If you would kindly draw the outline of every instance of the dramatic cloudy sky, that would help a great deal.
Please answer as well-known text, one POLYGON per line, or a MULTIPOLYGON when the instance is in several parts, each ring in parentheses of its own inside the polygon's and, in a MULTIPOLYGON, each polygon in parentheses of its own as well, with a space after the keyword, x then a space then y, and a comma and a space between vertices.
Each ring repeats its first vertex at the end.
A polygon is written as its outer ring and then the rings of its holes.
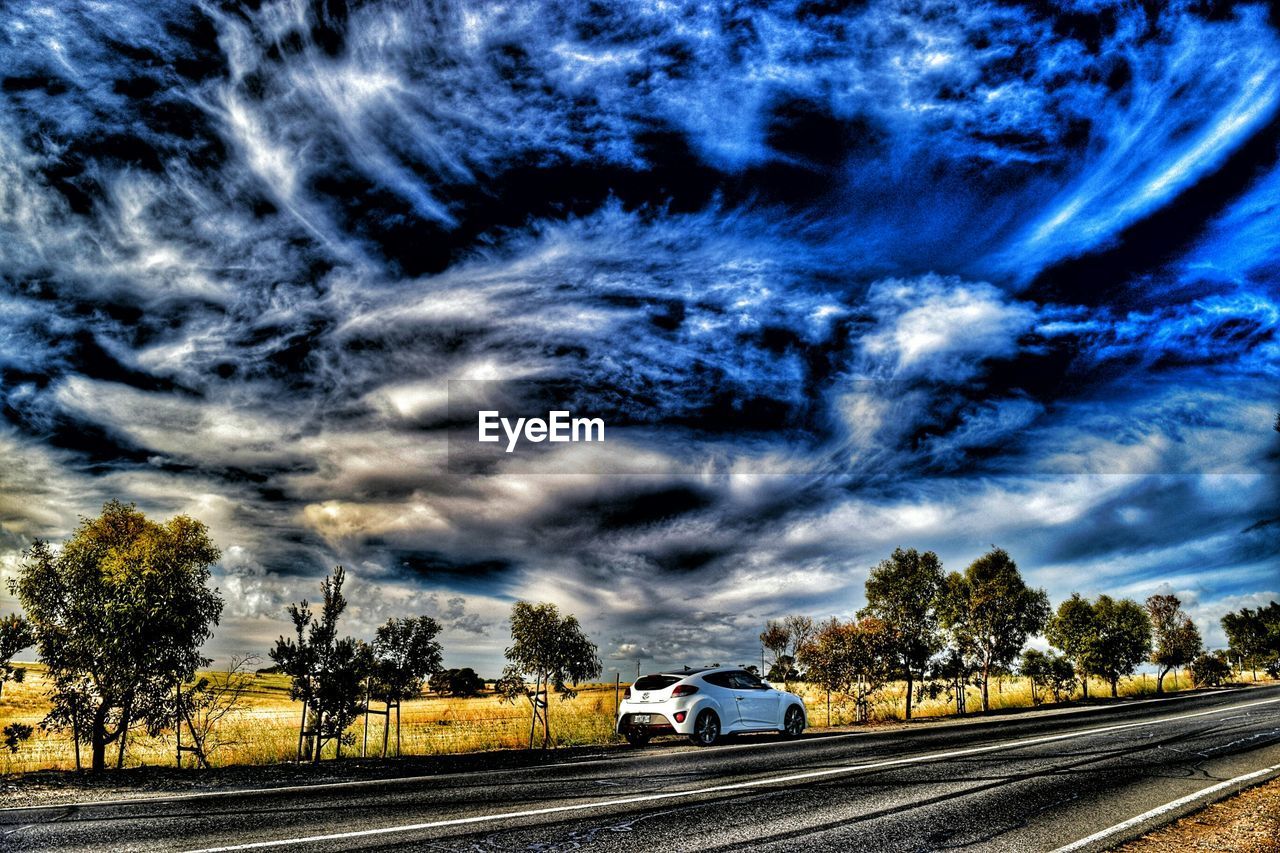
POLYGON ((214 576, 228 603, 210 654, 264 650, 284 626, 283 605, 310 596, 332 564, 349 568, 350 632, 364 636, 389 615, 434 614, 445 626, 447 662, 496 672, 513 599, 552 600, 582 618, 611 667, 751 660, 762 621, 782 613, 846 614, 860 605, 866 570, 898 545, 934 550, 955 570, 997 543, 1056 601, 1069 593, 1180 594, 1214 644, 1223 611, 1280 597, 1280 436, 1272 430, 1280 391, 1280 14, 1251 3, 965 2, 768 3, 426 2, 10 2, 0 12, 0 565, 8 575, 33 537, 58 540, 113 497, 161 518, 184 511, 208 523, 224 554, 214 576), (466 461, 450 395, 533 390, 609 422, 606 442, 466 461))

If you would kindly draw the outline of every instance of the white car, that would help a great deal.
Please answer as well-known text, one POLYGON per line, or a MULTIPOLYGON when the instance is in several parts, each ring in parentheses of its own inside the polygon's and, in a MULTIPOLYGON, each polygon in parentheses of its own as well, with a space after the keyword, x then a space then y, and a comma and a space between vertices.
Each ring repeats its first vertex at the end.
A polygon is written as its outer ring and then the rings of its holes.
POLYGON ((779 731, 790 737, 800 736, 807 724, 805 705, 800 696, 778 689, 741 668, 714 667, 702 669, 688 669, 650 674, 638 678, 620 704, 616 728, 633 746, 645 745, 655 734, 687 734, 695 745, 708 746, 717 742, 722 735, 743 732, 779 731))

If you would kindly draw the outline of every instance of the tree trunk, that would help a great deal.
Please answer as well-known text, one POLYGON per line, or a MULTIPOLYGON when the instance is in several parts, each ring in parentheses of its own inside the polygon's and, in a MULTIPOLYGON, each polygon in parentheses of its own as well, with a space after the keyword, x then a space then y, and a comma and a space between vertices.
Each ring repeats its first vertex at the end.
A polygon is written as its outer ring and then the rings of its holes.
POLYGON ((1118 677, 1110 679, 1111 694, 1112 698, 1118 698, 1118 677))
POLYGON ((105 725, 106 709, 105 704, 99 707, 93 716, 91 734, 92 754, 91 771, 98 772, 105 770, 105 752, 107 744, 106 723, 105 725))
POLYGON ((307 710, 307 701, 305 696, 303 699, 300 727, 299 731, 296 762, 302 762, 304 737, 305 737, 307 710))
POLYGON ((117 769, 122 769, 125 753, 126 743, 129 726, 131 721, 132 696, 125 703, 122 713, 121 719, 117 733, 119 743, 117 761, 117 769))
MULTIPOLYGON (((533 694, 530 698, 531 706, 531 725, 529 737, 529 749, 532 749, 535 735, 538 717, 538 692, 541 681, 539 676, 535 681, 535 689, 533 694)), ((639 669, 639 663, 636 668, 639 669)))
POLYGON ((396 730, 397 758, 401 757, 401 703, 398 699, 395 706, 396 710, 397 725, 396 730))
POLYGON ((906 668, 906 694, 905 719, 909 721, 912 717, 912 692, 913 686, 912 671, 909 664, 906 668))
POLYGON ((1158 669, 1157 678, 1157 683, 1156 694, 1163 694, 1163 688, 1162 683, 1164 678, 1168 671, 1168 669, 1162 667, 1158 669))
POLYGON ((990 709, 989 702, 989 661, 984 661, 982 675, 982 709, 984 713, 988 713, 990 709))
POLYGON ((72 720, 73 742, 75 757, 76 770, 81 772, 82 768, 79 734, 80 735, 78 708, 78 702, 73 699, 71 710, 72 720))
MULTIPOLYGON (((1082 675, 1081 680, 1083 695, 1083 699, 1087 701, 1089 697, 1088 688, 1088 673, 1084 672, 1082 675)), ((1081 667, 1081 668, 1083 672, 1083 667, 1081 667)))
POLYGON ((314 733, 314 748, 312 758, 312 763, 316 764, 320 763, 320 755, 323 743, 322 736, 322 731, 324 719, 324 714, 320 713, 315 718, 313 723, 314 733))

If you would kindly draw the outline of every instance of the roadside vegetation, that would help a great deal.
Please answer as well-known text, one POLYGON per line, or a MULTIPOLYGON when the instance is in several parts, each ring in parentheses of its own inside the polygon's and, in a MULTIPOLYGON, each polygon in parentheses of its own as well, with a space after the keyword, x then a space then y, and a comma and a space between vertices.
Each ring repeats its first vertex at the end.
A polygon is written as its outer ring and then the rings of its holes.
MULTIPOLYGON (((517 602, 512 608, 506 669, 488 682, 471 669, 447 668, 436 621, 409 613, 388 620, 369 642, 343 634, 345 572, 338 566, 323 580, 315 609, 306 599, 288 607, 267 668, 256 658, 235 659, 225 671, 212 671, 199 650, 217 626, 223 601, 208 579, 219 554, 201 522, 182 516, 158 525, 130 505, 110 502, 59 548, 38 541, 26 553, 12 586, 26 613, 0 619, 0 768, 5 772, 166 764, 199 767, 430 754, 611 743, 618 691, 614 684, 596 684, 602 670, 597 648, 573 616, 548 603, 517 602), (33 647, 39 664, 14 663, 33 647)), ((1080 698, 1143 696, 1240 679, 1280 677, 1280 604, 1226 614, 1222 622, 1231 647, 1210 652, 1176 596, 1156 594, 1145 601, 1073 595, 1053 608, 1044 591, 1027 586, 1012 555, 995 546, 960 571, 946 572, 935 553, 898 548, 870 572, 862 611, 818 622, 798 613, 767 622, 758 639, 773 657, 766 676, 805 697, 811 726, 869 724, 1025 707, 1080 698), (1054 648, 1027 648, 1035 637, 1044 637, 1054 648)))

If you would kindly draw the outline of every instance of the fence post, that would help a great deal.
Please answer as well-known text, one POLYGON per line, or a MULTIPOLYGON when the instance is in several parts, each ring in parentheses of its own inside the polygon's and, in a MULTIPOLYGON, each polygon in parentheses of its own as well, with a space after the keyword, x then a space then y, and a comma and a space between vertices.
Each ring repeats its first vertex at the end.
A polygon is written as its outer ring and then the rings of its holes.
POLYGON ((831 693, 830 689, 827 689, 826 694, 827 725, 828 729, 831 725, 831 693))
POLYGON ((181 685, 179 682, 175 688, 175 733, 177 750, 176 753, 176 763, 178 768, 181 769, 182 751, 181 724, 182 720, 181 707, 181 685))

